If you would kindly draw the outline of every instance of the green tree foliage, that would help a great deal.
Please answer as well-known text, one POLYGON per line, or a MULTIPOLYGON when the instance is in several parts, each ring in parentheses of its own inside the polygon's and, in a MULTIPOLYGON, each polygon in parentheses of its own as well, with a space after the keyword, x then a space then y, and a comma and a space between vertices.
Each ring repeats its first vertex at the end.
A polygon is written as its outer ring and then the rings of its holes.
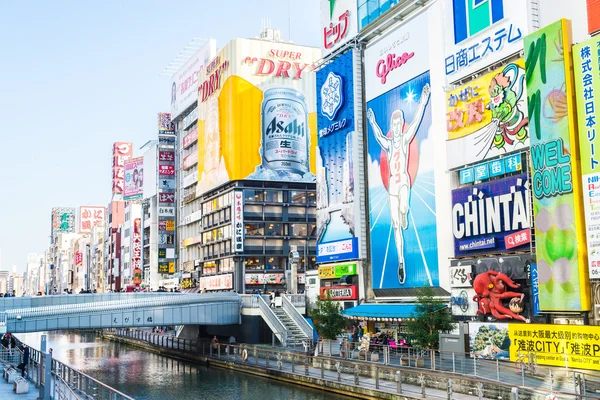
POLYGON ((488 345, 493 345, 498 348, 502 350, 508 350, 510 346, 510 341, 508 337, 508 333, 507 329, 499 329, 493 326, 488 327, 484 325, 479 328, 479 329, 475 336, 474 341, 472 346, 474 351, 477 352, 483 351, 488 345))
POLYGON ((324 300, 317 298, 317 308, 311 312, 317 334, 325 339, 335 340, 344 330, 347 324, 346 319, 341 315, 342 309, 339 303, 332 301, 328 298, 324 300))
POLYGON ((435 298, 433 288, 428 287, 419 289, 418 297, 418 303, 412 316, 413 320, 408 321, 407 326, 407 332, 413 340, 413 345, 427 349, 437 349, 439 345, 439 333, 449 333, 454 327, 453 321, 446 302, 435 298))

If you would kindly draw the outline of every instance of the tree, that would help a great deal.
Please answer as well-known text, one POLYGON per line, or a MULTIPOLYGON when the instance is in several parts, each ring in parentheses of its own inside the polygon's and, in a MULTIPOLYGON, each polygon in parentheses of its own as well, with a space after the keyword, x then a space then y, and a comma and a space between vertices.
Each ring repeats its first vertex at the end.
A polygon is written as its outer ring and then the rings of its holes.
POLYGON ((317 333, 323 338, 326 339, 335 340, 345 329, 347 322, 341 313, 342 309, 339 303, 333 301, 332 302, 328 295, 326 299, 317 298, 317 308, 311 311, 311 313, 317 333))
POLYGON ((414 344, 425 349, 437 349, 439 345, 439 334, 449 332, 454 329, 454 324, 446 302, 435 298, 433 287, 420 288, 417 296, 418 302, 413 313, 412 318, 406 325, 407 331, 414 341, 414 344))

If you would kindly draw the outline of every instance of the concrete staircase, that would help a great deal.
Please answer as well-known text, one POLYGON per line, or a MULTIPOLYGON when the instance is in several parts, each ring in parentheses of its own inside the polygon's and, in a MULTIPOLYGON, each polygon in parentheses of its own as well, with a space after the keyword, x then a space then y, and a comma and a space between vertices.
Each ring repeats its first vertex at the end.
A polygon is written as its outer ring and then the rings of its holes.
POLYGON ((273 311, 278 318, 283 324, 287 330, 287 340, 286 347, 291 348, 296 348, 303 349, 305 344, 308 343, 309 338, 287 313, 283 308, 279 307, 274 307, 273 311))

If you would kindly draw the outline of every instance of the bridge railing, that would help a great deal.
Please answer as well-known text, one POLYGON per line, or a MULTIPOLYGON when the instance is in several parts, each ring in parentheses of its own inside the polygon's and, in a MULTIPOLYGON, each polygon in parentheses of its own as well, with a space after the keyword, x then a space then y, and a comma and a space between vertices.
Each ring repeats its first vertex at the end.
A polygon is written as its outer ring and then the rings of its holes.
POLYGON ((257 295, 256 298, 262 315, 274 334, 277 336, 281 343, 285 346, 287 342, 287 338, 288 334, 287 329, 285 326, 262 297, 257 295))
POLYGON ((293 297, 290 298, 289 296, 297 296, 295 295, 282 295, 282 307, 284 310, 302 331, 310 341, 313 337, 313 328, 306 320, 298 310, 291 300, 293 297))
POLYGON ((306 298, 304 294, 285 294, 284 297, 288 298, 289 301, 296 307, 305 307, 306 303, 306 298))

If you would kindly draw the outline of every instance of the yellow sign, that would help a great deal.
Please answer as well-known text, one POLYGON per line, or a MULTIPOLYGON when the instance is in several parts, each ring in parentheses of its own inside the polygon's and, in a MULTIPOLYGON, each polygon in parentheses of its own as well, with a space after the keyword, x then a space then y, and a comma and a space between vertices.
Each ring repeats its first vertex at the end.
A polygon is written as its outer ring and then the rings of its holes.
POLYGON ((335 266, 331 265, 333 266, 323 266, 318 268, 318 275, 320 279, 330 279, 335 278, 335 266))
POLYGON ((174 226, 175 222, 174 220, 167 220, 166 223, 166 230, 168 231, 172 231, 174 230, 174 226))
POLYGON ((175 263, 173 262, 169 262, 168 265, 168 269, 169 273, 175 273, 175 263))
POLYGON ((519 353, 527 358, 530 353, 534 353, 538 364, 575 368, 600 370, 600 327, 596 326, 570 325, 517 324, 509 324, 510 352, 510 360, 514 362, 519 357, 519 353))
POLYGON ((232 180, 246 179, 315 182, 317 137, 316 116, 316 85, 313 64, 320 59, 320 50, 316 48, 251 39, 235 39, 226 45, 198 76, 200 90, 198 102, 198 183, 195 195, 199 196, 216 187, 232 180))

